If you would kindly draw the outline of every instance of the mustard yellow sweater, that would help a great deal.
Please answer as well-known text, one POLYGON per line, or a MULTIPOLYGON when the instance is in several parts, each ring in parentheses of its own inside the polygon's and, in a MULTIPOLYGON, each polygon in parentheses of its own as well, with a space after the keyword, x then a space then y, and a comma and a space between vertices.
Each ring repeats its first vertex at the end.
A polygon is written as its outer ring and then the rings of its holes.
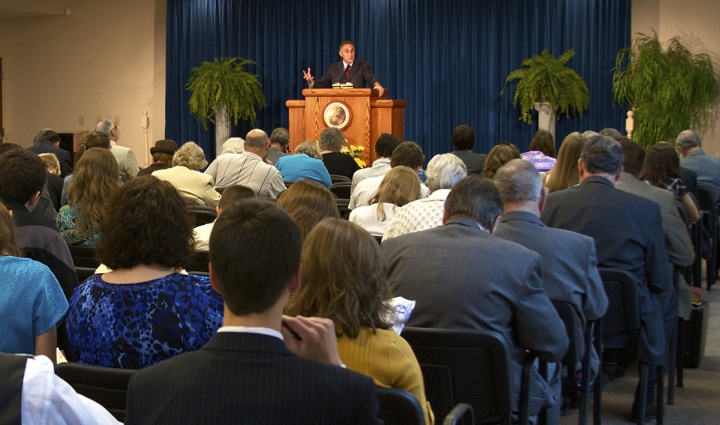
POLYGON ((347 368, 366 375, 372 378, 377 386, 387 388, 397 388, 405 390, 413 394, 418 400, 424 411, 425 420, 428 425, 433 424, 434 419, 432 410, 426 399, 423 380, 421 370, 412 349, 406 341, 392 330, 386 330, 378 329, 374 335, 370 328, 362 328, 356 340, 345 336, 339 336, 337 343, 340 356, 347 368))

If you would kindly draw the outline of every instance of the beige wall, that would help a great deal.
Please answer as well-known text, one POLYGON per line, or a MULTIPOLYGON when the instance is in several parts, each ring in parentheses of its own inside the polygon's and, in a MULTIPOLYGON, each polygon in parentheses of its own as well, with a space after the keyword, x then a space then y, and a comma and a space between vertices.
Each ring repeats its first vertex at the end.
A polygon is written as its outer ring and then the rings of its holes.
MULTIPOLYGON (((720 17, 720 0, 633 0, 632 18, 632 33, 641 32, 649 34, 656 30, 661 41, 666 41, 673 37, 678 36, 684 37, 684 44, 695 52, 709 53, 715 61, 716 70, 720 71, 720 33, 717 29, 718 21, 720 17)), ((703 147, 707 153, 716 156, 720 156, 720 120, 716 120, 715 125, 702 133, 703 147)))
POLYGON ((93 130, 98 117, 118 118, 120 133, 119 143, 133 149, 141 166, 145 161, 144 134, 141 125, 142 111, 147 110, 150 118, 149 139, 151 147, 155 140, 164 138, 165 65, 165 1, 129 0, 67 0, 62 3, 71 9, 71 15, 26 17, 0 20, 0 55, 3 59, 4 76, 3 85, 3 106, 6 141, 29 147, 36 132, 42 128, 52 128, 60 132, 93 130))

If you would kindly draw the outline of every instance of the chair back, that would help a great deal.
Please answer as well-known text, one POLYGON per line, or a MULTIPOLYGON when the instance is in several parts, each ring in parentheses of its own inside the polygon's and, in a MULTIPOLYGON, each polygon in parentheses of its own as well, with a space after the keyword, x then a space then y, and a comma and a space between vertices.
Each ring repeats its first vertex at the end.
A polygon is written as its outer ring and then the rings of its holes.
POLYGON ((603 344, 605 348, 623 348, 637 344, 637 335, 640 328, 639 297, 636 284, 632 276, 625 270, 600 267, 599 271, 608 299, 608 308, 602 320, 603 344))
POLYGON ((95 247, 82 246, 76 245, 69 245, 69 249, 73 260, 74 266, 79 267, 87 267, 95 269, 100 266, 100 262, 95 258, 95 247))
POLYGON ((428 399, 432 405, 436 418, 445 418, 457 403, 468 403, 474 412, 477 423, 489 421, 512 424, 512 411, 513 371, 509 347, 502 336, 495 332, 482 330, 429 329, 422 328, 406 327, 403 332, 403 336, 411 346, 421 367, 428 399))
POLYGON ((551 300, 554 307, 565 326, 569 342, 568 350, 562 360, 562 364, 569 367, 574 367, 577 363, 581 361, 584 352, 585 346, 583 338, 584 332, 582 321, 573 305, 567 301, 551 300))
POLYGON ((212 223, 217 217, 217 213, 215 208, 205 206, 195 205, 188 205, 188 213, 190 213, 193 218, 194 222, 194 228, 208 223, 212 223))
POLYGON ((189 263, 184 266, 184 268, 188 273, 197 274, 193 272, 209 272, 209 251, 203 251, 197 250, 192 252, 191 258, 189 263))
POLYGON ((55 373, 73 387, 76 392, 93 400, 103 406, 119 421, 125 421, 127 387, 134 370, 83 365, 75 363, 61 363, 55 369, 55 373))
POLYGON ((96 268, 88 267, 80 267, 76 266, 75 269, 79 282, 81 283, 86 279, 95 273, 96 268))
POLYGON ((394 388, 381 388, 376 388, 379 402, 379 418, 382 419, 385 425, 421 425, 425 424, 422 408, 414 395, 405 390, 394 388))
POLYGON ((350 195, 352 183, 350 182, 340 182, 336 183, 332 183, 329 189, 338 199, 350 199, 350 195))
POLYGON ((331 179, 331 183, 346 182, 352 182, 352 180, 346 176, 342 175, 332 174, 330 174, 331 179))

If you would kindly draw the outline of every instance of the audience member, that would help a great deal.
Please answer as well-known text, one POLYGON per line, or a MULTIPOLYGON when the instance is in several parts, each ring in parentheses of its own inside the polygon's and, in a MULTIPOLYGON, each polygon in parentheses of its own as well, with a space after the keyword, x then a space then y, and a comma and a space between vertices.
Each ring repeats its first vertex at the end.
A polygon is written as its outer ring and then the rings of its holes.
MULTIPOLYGON (((106 134, 98 131, 93 131, 86 136, 81 143, 76 154, 75 162, 79 162, 83 155, 89 150, 94 148, 98 148, 110 150, 111 147, 110 140, 106 134)), ((70 174, 64 179, 61 197, 61 205, 67 205, 69 202, 69 189, 74 175, 70 174)), ((120 174, 121 180, 126 181, 128 177, 123 174, 120 174)))
POLYGON ((403 166, 398 166, 391 169, 384 177, 378 190, 370 201, 370 205, 358 207, 350 213, 349 220, 357 224, 374 236, 383 236, 391 220, 399 208, 420 198, 421 194, 420 188, 421 184, 416 172, 411 168, 403 166))
MULTIPOLYGON (((255 197, 255 193, 251 189, 244 186, 236 185, 225 187, 219 203, 216 209, 217 216, 219 217, 224 209, 230 205, 243 199, 255 197)), ((214 221, 211 223, 204 224, 195 228, 193 232, 195 249, 205 251, 209 250, 209 242, 211 233, 214 226, 214 221)))
POLYGON ((309 140, 298 145, 295 149, 295 155, 286 155, 278 159, 276 166, 281 175, 283 180, 287 182, 293 182, 305 179, 310 179, 318 182, 328 187, 332 184, 331 177, 322 161, 322 156, 316 142, 309 140))
POLYGON ((473 153, 471 150, 475 143, 476 136, 474 130, 470 127, 466 125, 459 125, 454 130, 452 134, 452 142, 454 149, 452 153, 459 157, 465 164, 468 171, 468 175, 472 175, 481 174, 487 155, 483 154, 473 153))
POLYGON ((46 176, 46 184, 43 192, 43 196, 47 196, 52 203, 54 209, 59 211, 63 184, 63 179, 59 176, 60 172, 60 164, 56 155, 51 153, 45 153, 39 155, 45 164, 48 172, 46 176))
MULTIPOLYGON (((573 231, 592 237, 595 242, 599 267, 619 268, 629 272, 635 280, 640 300, 641 329, 638 344, 638 357, 649 365, 665 365, 666 339, 677 320, 677 303, 672 285, 672 271, 662 234, 658 232, 662 225, 660 207, 654 202, 618 189, 614 186, 622 171, 623 154, 621 145, 613 139, 603 136, 595 136, 587 141, 583 148, 578 165, 580 184, 569 189, 550 194, 541 216, 546 225, 573 231)), ((654 368, 650 368, 648 395, 652 395, 655 382, 654 368)), ((654 398, 636 397, 635 407, 638 402, 651 403, 654 398)), ((650 407, 647 412, 653 412, 654 408, 650 407)))
POLYGON ((432 412, 426 400, 421 370, 412 350, 406 341, 394 331, 388 320, 390 309, 386 303, 392 296, 387 280, 387 269, 380 255, 380 247, 368 233, 360 227, 341 219, 325 219, 315 227, 305 240, 302 251, 302 286, 286 308, 286 314, 293 316, 299 315, 325 317, 333 320, 337 334, 338 352, 348 368, 372 377, 377 386, 388 388, 400 388, 413 394, 424 408, 425 422, 432 425, 432 412))
POLYGON ((515 145, 508 143, 499 143, 493 147, 486 158, 481 176, 489 179, 493 178, 496 171, 503 165, 513 159, 517 159, 521 158, 520 152, 515 145))
POLYGON ((168 169, 160 170, 153 172, 152 175, 162 180, 170 182, 181 194, 189 203, 213 208, 217 206, 221 196, 214 188, 214 182, 213 177, 198 171, 208 165, 202 148, 193 142, 185 142, 174 154, 172 163, 173 167, 168 169))
POLYGON ((60 233, 69 245, 96 246, 99 238, 99 226, 105 205, 109 196, 121 186, 119 178, 118 166, 115 158, 110 151, 103 149, 90 149, 76 165, 74 176, 69 191, 69 204, 62 207, 58 213, 56 224, 60 233))
POLYGON ((75 290, 71 299, 66 324, 71 346, 80 363, 100 366, 136 369, 148 366, 183 352, 197 349, 210 339, 222 322, 223 309, 221 296, 211 288, 209 277, 182 274, 178 273, 188 261, 193 248, 192 224, 182 197, 172 185, 151 175, 134 179, 112 194, 108 201, 100 226, 100 238, 96 254, 98 259, 112 270, 108 273, 92 275, 75 290))
POLYGON ((679 164, 679 157, 672 145, 666 142, 659 142, 648 150, 645 160, 643 178, 653 186, 668 190, 674 194, 676 201, 682 204, 690 221, 695 221, 699 220, 699 214, 697 201, 681 177, 682 171, 679 164))
POLYGON ((31 214, 38 204, 47 173, 45 165, 37 154, 20 149, 8 151, 0 156, 0 200, 12 213, 16 225, 15 232, 15 241, 27 257, 40 262, 48 266, 63 289, 65 295, 69 298, 73 290, 78 284, 78 280, 71 254, 67 245, 57 230, 54 222, 31 214))
POLYGON ((135 373, 129 382, 126 424, 193 423, 234 424, 238 422, 273 424, 306 424, 377 423, 378 406, 373 383, 369 378, 341 368, 333 323, 330 319, 281 316, 287 300, 300 289, 300 256, 302 237, 297 226, 287 214, 271 202, 259 199, 242 201, 231 206, 218 218, 211 236, 210 257, 212 266, 210 274, 213 285, 222 295, 225 310, 223 326, 201 350, 181 355, 135 373))
POLYGON ((452 154, 440 154, 432 158, 428 164, 427 175, 427 185, 430 191, 430 196, 426 198, 415 200, 400 208, 392 218, 383 236, 382 241, 402 235, 428 229, 442 225, 445 201, 453 186, 467 175, 467 171, 465 165, 460 158, 452 154))
POLYGON ((351 156, 340 152, 342 148, 343 144, 346 140, 342 131, 334 127, 328 127, 319 134, 318 139, 319 148, 323 157, 323 161, 330 175, 342 175, 351 179, 354 173, 360 169, 359 165, 355 161, 351 156))
POLYGON ((0 203, 0 271, 3 277, 3 289, 0 293, 0 309, 3 313, 3 319, 0 323, 0 352, 45 355, 55 363, 57 342, 56 327, 66 314, 68 303, 57 280, 47 266, 34 260, 22 258, 22 251, 16 246, 13 219, 8 210, 0 203))
POLYGON ((617 129, 608 127, 601 130, 598 134, 600 135, 609 137, 619 142, 621 138, 625 138, 617 129))
POLYGON ((106 119, 97 123, 95 130, 102 132, 110 138, 111 150, 117 161, 120 172, 124 173, 127 177, 129 179, 136 177, 139 171, 139 168, 133 151, 129 148, 121 146, 116 143, 119 139, 119 128, 111 121, 106 119))
MULTIPOLYGON (((501 198, 492 181, 476 176, 469 176, 458 183, 448 195, 443 218, 444 225, 383 241, 381 249, 388 266, 390 283, 395 294, 418 302, 406 325, 431 328, 480 329, 498 332, 507 343, 513 360, 513 412, 518 413, 522 363, 527 350, 548 362, 559 361, 566 352, 568 341, 564 326, 542 287, 540 255, 514 243, 495 237, 491 233, 502 211, 501 198)), ((559 405, 560 384, 556 368, 552 368, 549 378, 552 388, 533 370, 534 392, 530 394, 531 402, 530 414, 537 414, 541 408, 559 405)), ((548 423, 558 423, 556 408, 550 413, 548 423)))
POLYGON ((270 136, 271 145, 268 151, 267 159, 273 164, 277 164, 278 159, 289 154, 289 133, 287 129, 280 127, 274 129, 270 136))
POLYGON ((336 196, 321 184, 311 180, 300 180, 289 187, 280 197, 276 204, 285 210, 299 226, 303 239, 309 234, 312 229, 322 220, 326 218, 339 218, 339 214, 336 203, 336 196))
POLYGON ((137 176, 145 175, 149 175, 158 170, 167 169, 172 167, 172 160, 175 153, 178 149, 178 145, 174 140, 168 139, 163 139, 155 142, 155 145, 150 150, 152 157, 152 164, 138 172, 137 176))
POLYGON ((50 153, 55 154, 60 162, 60 177, 64 178, 71 174, 73 170, 73 160, 72 153, 59 147, 61 140, 60 136, 54 131, 50 129, 45 129, 38 132, 34 141, 34 146, 27 149, 37 154, 50 153))
POLYGON ((274 167, 266 162, 270 144, 270 140, 265 132, 259 129, 254 129, 247 133, 244 144, 244 153, 229 153, 218 156, 204 173, 214 177, 217 188, 223 188, 232 185, 241 185, 251 188, 257 196, 275 199, 280 193, 286 189, 280 172, 274 167))
MULTIPOLYGON (((398 145, 392 153, 390 162, 391 167, 404 166, 411 168, 417 173, 421 172, 425 157, 423 151, 415 142, 403 142, 398 145)), ((354 209, 358 207, 369 205, 371 199, 376 193, 384 177, 384 175, 364 179, 352 190, 349 208, 354 209)), ((423 184, 421 187, 421 198, 427 198, 429 195, 429 189, 423 184)))
POLYGON ((239 154, 245 151, 244 147, 245 143, 245 140, 239 137, 230 137, 223 143, 222 147, 221 156, 229 153, 239 154))
POLYGON ((579 181, 578 174, 578 160, 580 157, 581 151, 587 139, 581 134, 577 132, 573 132, 566 136, 561 145, 558 155, 556 163, 552 170, 546 173, 543 177, 544 184, 548 187, 550 193, 556 192, 577 185, 579 181))
POLYGON ((701 141, 699 135, 695 132, 691 130, 685 130, 680 133, 676 140, 676 147, 681 158, 680 165, 685 168, 692 170, 697 174, 697 183, 707 186, 717 201, 720 196, 720 159, 709 156, 702 149, 701 141))
MULTIPOLYGON (((539 218, 541 212, 544 208, 548 191, 543 187, 539 172, 531 162, 520 159, 515 159, 502 166, 494 176, 494 182, 498 189, 503 203, 503 214, 495 230, 494 235, 519 244, 541 255, 542 285, 550 300, 568 302, 573 306, 578 318, 579 327, 573 331, 582 343, 586 320, 597 320, 604 315, 608 305, 608 300, 597 267, 597 257, 593 239, 577 233, 545 226, 539 218)), ((591 370, 597 373, 599 362, 598 354, 593 349, 591 370)))
POLYGON ((352 175, 352 181, 351 192, 355 189, 358 183, 363 180, 372 177, 383 176, 388 173, 391 168, 390 162, 392 154, 395 149, 400 143, 396 136, 388 133, 382 133, 378 138, 375 144, 375 150, 376 158, 371 167, 358 170, 352 175))
POLYGON ((556 163, 555 154, 555 140, 553 134, 545 130, 538 130, 531 140, 529 147, 529 151, 521 154, 521 158, 529 161, 537 168, 539 172, 544 173, 552 170, 556 163))

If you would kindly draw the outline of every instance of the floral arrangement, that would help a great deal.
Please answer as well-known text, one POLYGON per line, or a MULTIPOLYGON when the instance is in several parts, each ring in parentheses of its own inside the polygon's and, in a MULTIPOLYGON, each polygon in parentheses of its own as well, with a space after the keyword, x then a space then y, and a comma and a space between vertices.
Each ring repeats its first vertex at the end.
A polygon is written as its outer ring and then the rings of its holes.
POLYGON ((348 146, 343 146, 340 152, 350 155, 353 158, 360 168, 366 168, 366 162, 360 158, 365 149, 366 148, 362 146, 350 145, 348 146))

